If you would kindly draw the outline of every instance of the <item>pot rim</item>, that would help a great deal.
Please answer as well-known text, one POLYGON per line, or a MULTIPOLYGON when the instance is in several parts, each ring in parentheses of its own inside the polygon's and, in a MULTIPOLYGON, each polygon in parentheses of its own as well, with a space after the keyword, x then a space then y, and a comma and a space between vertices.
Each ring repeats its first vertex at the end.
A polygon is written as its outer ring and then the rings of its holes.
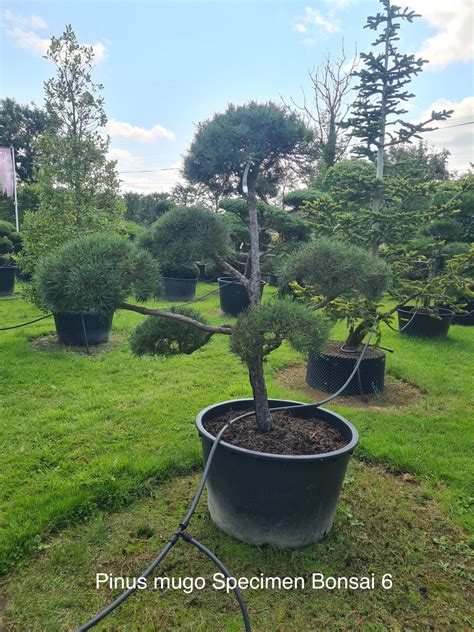
POLYGON ((115 311, 106 313, 89 310, 83 310, 79 311, 53 311, 53 316, 59 315, 60 316, 64 315, 67 316, 79 316, 83 315, 108 317, 115 314, 115 311))
POLYGON ((198 280, 196 276, 196 278, 184 278, 172 277, 162 276, 161 278, 164 280, 178 281, 187 282, 196 282, 196 284, 198 280))
MULTIPOLYGON (((320 410, 342 422, 352 432, 352 437, 348 444, 336 450, 319 454, 311 455, 285 455, 254 451, 231 444, 221 440, 219 445, 227 449, 244 455, 271 460, 286 461, 323 461, 330 458, 334 458, 349 453, 353 452, 359 441, 359 435, 357 429, 344 417, 333 411, 321 407, 320 410)), ((198 430, 199 435, 213 442, 216 437, 208 432, 203 425, 203 417, 211 410, 219 406, 236 402, 253 402, 253 398, 238 398, 215 403, 203 409, 197 414, 195 424, 198 430)), ((273 402, 281 402, 283 406, 286 404, 303 405, 303 402, 293 400, 269 399, 273 402)))
POLYGON ((18 266, 14 265, 2 265, 1 267, 0 265, 0 269, 15 270, 19 269, 18 266))
MULTIPOLYGON (((438 316, 445 317, 451 316, 455 314, 454 310, 438 306, 436 308, 438 311, 438 316)), ((413 312, 416 308, 416 306, 405 306, 397 310, 398 313, 413 314, 413 312)), ((419 312, 415 315, 426 316, 436 316, 435 314, 422 312, 419 312)))
MULTIPOLYGON (((218 280, 218 282, 220 286, 222 281, 225 285, 234 284, 244 287, 245 287, 244 284, 239 281, 237 281, 234 277, 230 276, 225 276, 221 277, 218 277, 217 282, 218 280)), ((262 280, 261 279, 261 284, 262 286, 266 284, 266 282, 262 280)))

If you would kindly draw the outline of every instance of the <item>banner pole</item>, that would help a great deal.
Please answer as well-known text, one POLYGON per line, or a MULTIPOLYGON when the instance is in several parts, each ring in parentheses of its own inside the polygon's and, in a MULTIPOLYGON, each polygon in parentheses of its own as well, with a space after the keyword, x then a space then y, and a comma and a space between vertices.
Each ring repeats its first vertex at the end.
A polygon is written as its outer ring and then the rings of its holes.
POLYGON ((19 232, 19 223, 18 206, 17 195, 16 176, 16 172, 15 153, 13 145, 11 148, 12 157, 13 177, 14 199, 15 217, 16 230, 19 232))

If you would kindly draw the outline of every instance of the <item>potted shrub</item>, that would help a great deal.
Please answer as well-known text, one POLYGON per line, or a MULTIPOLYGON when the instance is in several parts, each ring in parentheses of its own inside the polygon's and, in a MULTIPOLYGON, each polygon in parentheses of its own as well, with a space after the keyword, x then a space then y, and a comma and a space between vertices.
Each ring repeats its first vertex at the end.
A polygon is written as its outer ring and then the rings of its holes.
POLYGON ((13 255, 18 252, 21 246, 21 237, 16 231, 14 225, 6 221, 0 220, 0 296, 6 296, 14 294, 15 279, 17 268, 14 263, 13 259, 13 255))
POLYGON ((453 307, 457 310, 456 289, 465 287, 465 269, 447 265, 447 245, 458 237, 459 225, 450 217, 442 217, 437 208, 436 219, 427 222, 420 235, 403 246, 389 249, 387 257, 392 263, 395 277, 395 282, 392 292, 393 296, 405 304, 398 309, 399 329, 405 335, 426 338, 442 338, 447 336, 454 312, 453 307), (414 296, 413 304, 408 304, 407 296, 414 296))
MULTIPOLYGON (((249 222, 250 246, 250 269, 247 277, 218 251, 206 253, 247 289, 250 307, 239 316, 235 325, 211 326, 196 315, 151 309, 124 303, 123 308, 151 316, 176 321, 176 333, 170 323, 164 328, 146 321, 139 326, 135 339, 139 344, 135 352, 168 355, 183 347, 187 353, 201 346, 216 334, 229 335, 231 350, 247 365, 253 399, 245 398, 213 404, 198 414, 196 422, 205 458, 209 452, 220 427, 243 410, 255 410, 254 416, 231 427, 217 449, 208 480, 208 504, 212 520, 226 532, 245 542, 293 548, 319 540, 330 530, 349 457, 358 442, 357 430, 346 420, 332 411, 304 407, 291 410, 298 402, 273 400, 268 397, 264 368, 265 358, 286 339, 302 353, 319 349, 327 338, 329 326, 325 316, 292 299, 278 299, 262 304, 259 238, 256 186, 258 175, 282 172, 283 161, 291 159, 309 140, 307 130, 298 118, 271 104, 261 105, 251 103, 242 107, 230 106, 228 110, 200 126, 186 160, 186 175, 194 182, 211 184, 217 179, 224 182, 236 181, 246 199, 249 222), (203 333, 198 338, 186 337, 194 328, 203 333), (291 407, 285 411, 274 411, 281 406, 291 407)), ((219 215, 208 212, 207 219, 197 223, 194 235, 196 243, 204 239, 211 223, 223 225, 219 215)), ((176 239, 168 243, 188 255, 176 229, 176 239)), ((179 216, 172 219, 179 225, 179 216)))
POLYGON ((203 213, 199 207, 177 207, 163 214, 140 239, 141 246, 150 252, 153 257, 159 262, 162 270, 164 290, 163 299, 173 301, 189 301, 194 299, 197 286, 198 268, 195 262, 204 259, 212 258, 216 252, 220 252, 223 246, 228 247, 226 227, 221 223, 209 221, 210 213, 203 213), (204 238, 199 237, 204 234, 204 238))
MULTIPOLYGON (((348 326, 347 338, 342 341, 329 341, 322 350, 309 350, 306 380, 311 387, 332 393, 340 389, 351 375, 365 337, 370 330, 377 327, 377 343, 380 339, 379 321, 389 317, 390 313, 384 314, 380 313, 378 302, 391 282, 391 272, 389 266, 377 256, 362 248, 340 240, 321 237, 305 245, 285 260, 285 266, 281 273, 281 292, 286 293, 289 288, 295 297, 306 302, 314 310, 323 310, 332 321, 345 320, 348 326)), ((374 345, 367 349, 357 374, 344 390, 343 395, 369 394, 384 391, 385 353, 374 345)))
POLYGON ((158 266, 147 252, 139 250, 134 244, 122 237, 101 233, 93 235, 72 240, 49 256, 40 260, 33 281, 33 290, 36 303, 44 309, 53 312, 58 340, 64 344, 75 346, 94 345, 107 342, 115 310, 133 291, 139 301, 159 295, 161 288, 158 266))

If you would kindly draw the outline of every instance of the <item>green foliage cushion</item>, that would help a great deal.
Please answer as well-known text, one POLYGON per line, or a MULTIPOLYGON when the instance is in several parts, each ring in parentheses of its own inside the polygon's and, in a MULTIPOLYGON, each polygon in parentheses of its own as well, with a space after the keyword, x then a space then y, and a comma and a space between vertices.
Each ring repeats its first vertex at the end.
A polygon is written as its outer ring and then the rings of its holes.
POLYGON ((270 352, 279 347, 284 339, 288 340, 295 350, 304 353, 321 349, 329 334, 329 323, 325 317, 319 313, 315 313, 300 303, 288 300, 274 300, 272 302, 248 309, 237 320, 231 340, 231 350, 245 363, 249 366, 257 362, 259 353, 265 358, 270 352))
POLYGON ((132 292, 139 301, 158 296, 161 290, 160 273, 159 266, 146 251, 141 250, 125 238, 103 233, 99 233, 70 241, 57 251, 41 260, 34 277, 34 293, 36 302, 43 308, 56 312, 90 311, 105 314, 113 312, 132 292))
POLYGON ((293 210, 299 210, 302 205, 307 202, 313 202, 317 200, 321 197, 322 193, 315 189, 308 188, 306 189, 301 189, 292 191, 288 193, 283 196, 283 201, 285 205, 292 207, 293 210))
MULTIPOLYGON (((169 356, 177 354, 190 354, 204 345, 210 338, 210 334, 188 324, 166 318, 154 316, 149 316, 138 326, 131 336, 130 341, 131 347, 134 354, 140 356, 145 354, 150 355, 169 356)), ((187 307, 181 308, 171 308, 172 312, 184 315, 204 323, 208 322, 196 311, 187 307)))
POLYGON ((183 265, 189 266, 202 259, 211 259, 215 254, 225 255, 229 244, 227 228, 220 216, 208 210, 196 207, 180 207, 165 213, 158 221, 154 223, 140 241, 141 245, 145 248, 165 267, 179 267, 183 265))
POLYGON ((295 281, 304 286, 311 286, 315 294, 327 298, 362 296, 373 301, 378 300, 389 286, 391 279, 391 274, 389 265, 378 257, 358 246, 325 237, 322 237, 306 244, 285 260, 285 267, 280 273, 280 282, 282 291, 286 290, 289 283, 295 281))

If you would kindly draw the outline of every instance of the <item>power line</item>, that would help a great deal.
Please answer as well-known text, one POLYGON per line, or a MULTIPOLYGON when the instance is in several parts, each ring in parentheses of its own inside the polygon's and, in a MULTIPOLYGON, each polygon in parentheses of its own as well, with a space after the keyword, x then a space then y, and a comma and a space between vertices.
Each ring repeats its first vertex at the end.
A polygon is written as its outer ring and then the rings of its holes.
POLYGON ((167 171, 174 171, 178 170, 179 172, 180 168, 178 167, 170 167, 168 168, 153 169, 143 170, 123 171, 118 171, 117 173, 121 174, 140 173, 158 172, 167 171))

